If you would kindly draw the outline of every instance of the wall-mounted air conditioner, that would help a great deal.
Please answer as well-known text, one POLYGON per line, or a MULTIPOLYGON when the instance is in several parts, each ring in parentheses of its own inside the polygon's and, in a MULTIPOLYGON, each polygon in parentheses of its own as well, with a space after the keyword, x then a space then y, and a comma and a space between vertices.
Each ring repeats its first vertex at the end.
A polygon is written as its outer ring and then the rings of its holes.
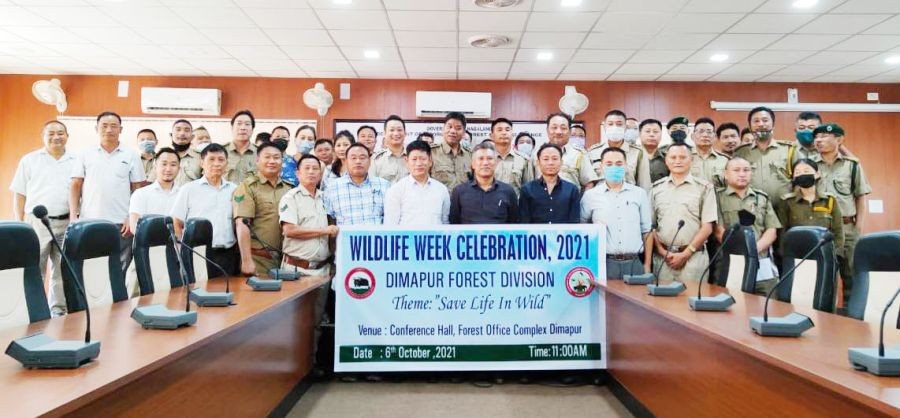
POLYGON ((221 91, 217 89, 183 88, 172 88, 142 87, 141 92, 141 104, 142 112, 146 114, 200 115, 217 116, 221 114, 221 91))
POLYGON ((480 119, 487 119, 491 118, 491 93, 470 92, 424 91, 416 91, 416 115, 419 117, 443 117, 450 112, 462 112, 467 118, 480 119))

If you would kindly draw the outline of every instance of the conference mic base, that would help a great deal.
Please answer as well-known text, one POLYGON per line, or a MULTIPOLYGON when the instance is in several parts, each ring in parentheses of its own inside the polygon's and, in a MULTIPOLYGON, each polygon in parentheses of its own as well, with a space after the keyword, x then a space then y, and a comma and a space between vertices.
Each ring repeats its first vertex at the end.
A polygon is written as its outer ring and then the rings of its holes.
POLYGON ((178 328, 195 324, 197 320, 197 312, 193 311, 187 312, 183 310, 172 310, 161 304, 148 305, 136 307, 132 312, 131 317, 145 329, 160 329, 173 330, 178 328))
POLYGON ((190 300, 194 302, 199 306, 204 307, 218 307, 233 305, 233 293, 219 292, 210 292, 204 289, 197 288, 190 291, 190 300))
POLYGON ((277 291, 281 290, 282 286, 282 280, 274 279, 262 279, 256 276, 252 276, 247 279, 246 283, 255 291, 277 291))
POLYGON ((275 280, 279 280, 292 281, 298 280, 303 274, 299 271, 284 269, 273 268, 268 271, 269 277, 275 280))
POLYGON ((851 364, 855 369, 868 372, 878 376, 900 376, 900 345, 892 348, 886 348, 884 357, 879 356, 878 352, 878 348, 851 348, 848 350, 849 360, 851 364))
POLYGON ((75 369, 98 358, 100 350, 100 341, 93 341, 89 343, 79 340, 55 340, 42 333, 39 333, 12 341, 6 349, 6 354, 18 361, 26 368, 33 369, 75 369))
POLYGON ((721 293, 715 296, 698 298, 699 297, 689 297, 689 305, 692 310, 699 311, 726 311, 735 303, 735 299, 730 295, 726 293, 721 293))
POLYGON ((623 280, 626 284, 631 285, 648 285, 654 282, 655 278, 653 273, 643 273, 645 274, 633 275, 623 275, 623 280))
POLYGON ((648 290, 648 294, 654 296, 676 296, 680 294, 686 290, 686 287, 684 283, 679 281, 674 281, 664 285, 657 285, 651 284, 647 285, 648 290))
POLYGON ((756 333, 762 336, 793 337, 799 337, 806 331, 814 326, 810 317, 794 312, 783 317, 774 317, 770 316, 766 322, 762 317, 750 317, 750 323, 751 329, 756 333))

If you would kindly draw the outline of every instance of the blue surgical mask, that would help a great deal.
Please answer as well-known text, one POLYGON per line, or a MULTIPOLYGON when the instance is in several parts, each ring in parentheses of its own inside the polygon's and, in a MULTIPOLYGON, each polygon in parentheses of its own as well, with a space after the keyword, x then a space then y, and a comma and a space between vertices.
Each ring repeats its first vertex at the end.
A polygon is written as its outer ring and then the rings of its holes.
POLYGON ((639 131, 636 129, 627 129, 625 130, 624 139, 625 141, 630 144, 636 144, 637 141, 639 137, 639 131))
POLYGON ((534 148, 532 144, 528 143, 521 143, 523 144, 519 144, 517 148, 520 152, 530 156, 533 151, 534 148))
POLYGON ((144 153, 149 154, 153 153, 155 150, 156 144, 154 141, 144 140, 145 141, 140 141, 138 145, 139 149, 144 153))
POLYGON ((814 139, 812 132, 812 130, 801 130, 796 132, 796 138, 801 145, 808 146, 813 143, 814 139))
POLYGON ((471 144, 469 140, 463 139, 459 142, 460 147, 466 149, 471 149, 471 144))
POLYGON ((604 177, 607 182, 614 183, 622 183, 625 178, 626 170, 624 166, 604 166, 604 177))
POLYGON ((298 152, 301 154, 306 155, 310 153, 312 151, 314 144, 312 141, 300 140, 302 141, 298 141, 297 148, 298 152))

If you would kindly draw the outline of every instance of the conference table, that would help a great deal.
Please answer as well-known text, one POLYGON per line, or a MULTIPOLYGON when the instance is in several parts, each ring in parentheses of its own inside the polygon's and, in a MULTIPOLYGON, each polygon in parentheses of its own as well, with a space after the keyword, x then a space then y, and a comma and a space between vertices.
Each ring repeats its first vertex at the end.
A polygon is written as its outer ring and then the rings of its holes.
MULTIPOLYGON (((816 326, 797 338, 762 337, 750 330, 749 317, 763 315, 765 297, 703 284, 703 295, 731 292, 736 302, 727 312, 698 312, 690 309, 687 297, 696 295, 697 283, 689 284, 687 291, 676 297, 656 297, 648 295, 646 286, 630 286, 621 281, 610 280, 605 286, 607 313, 608 369, 616 384, 655 416, 728 417, 732 416, 835 417, 857 417, 900 416, 900 378, 880 377, 852 369, 848 361, 847 348, 878 345, 878 325, 773 300, 769 304, 769 316, 780 316, 796 311, 810 317, 816 326)), ((884 342, 888 346, 900 344, 900 333, 888 323, 884 342)))
MULTIPOLYGON (((130 317, 133 307, 162 302, 172 309, 184 309, 185 291, 183 287, 91 309, 92 339, 101 341, 101 352, 96 360, 77 369, 67 370, 26 369, 8 355, 0 356, 0 414, 3 418, 46 416, 123 416, 244 417, 267 416, 291 394, 311 368, 316 289, 328 280, 320 277, 305 277, 298 281, 285 281, 280 291, 253 291, 241 277, 231 277, 230 284, 236 305, 225 307, 199 307, 196 325, 175 330, 145 330, 130 317)), ((14 339, 40 332, 56 339, 83 340, 85 325, 84 311, 4 330, 0 334, 0 341, 4 346, 14 339)), ((211 291, 224 291, 225 279, 211 279, 205 287, 211 291)))

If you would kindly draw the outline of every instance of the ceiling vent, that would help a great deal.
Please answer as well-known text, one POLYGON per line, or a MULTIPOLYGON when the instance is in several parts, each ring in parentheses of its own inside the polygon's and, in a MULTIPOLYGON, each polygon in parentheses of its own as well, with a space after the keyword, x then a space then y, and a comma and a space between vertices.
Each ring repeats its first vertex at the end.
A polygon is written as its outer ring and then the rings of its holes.
POLYGON ((474 4, 479 7, 486 8, 497 9, 511 7, 515 6, 521 3, 521 0, 473 0, 474 4))
POLYGON ((483 34, 479 35, 475 35, 468 38, 468 42, 471 46, 479 48, 495 48, 509 44, 511 41, 509 37, 501 35, 487 34, 483 34))

